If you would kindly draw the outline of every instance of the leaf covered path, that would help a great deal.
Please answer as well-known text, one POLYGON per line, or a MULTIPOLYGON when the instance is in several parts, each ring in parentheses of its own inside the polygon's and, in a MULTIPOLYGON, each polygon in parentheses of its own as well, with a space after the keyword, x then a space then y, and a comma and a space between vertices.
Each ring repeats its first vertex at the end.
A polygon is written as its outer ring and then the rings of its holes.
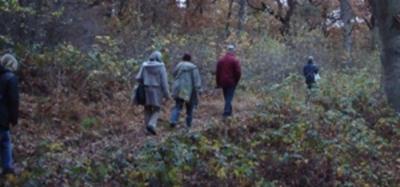
MULTIPOLYGON (((174 102, 170 100, 163 110, 158 124, 156 137, 148 135, 143 124, 143 116, 142 107, 130 107, 128 96, 129 92, 115 93, 115 99, 110 102, 101 102, 94 104, 85 104, 80 101, 78 96, 63 97, 63 99, 51 98, 42 99, 38 96, 22 95, 22 108, 20 125, 13 129, 17 173, 23 177, 29 177, 36 174, 47 178, 42 181, 52 180, 56 184, 62 182, 63 178, 70 172, 64 168, 73 168, 85 165, 95 161, 105 164, 111 159, 131 160, 135 158, 137 151, 147 144, 157 144, 161 143, 170 137, 184 134, 188 132, 183 122, 185 111, 181 113, 180 122, 176 128, 171 129, 168 122, 170 111, 173 106, 174 102)), ((195 132, 204 131, 216 125, 226 125, 222 122, 223 100, 221 90, 213 90, 203 95, 195 112, 191 133, 195 132)), ((258 100, 256 97, 245 97, 239 90, 234 100, 234 120, 240 124, 250 118, 251 114, 255 111, 258 100)))
MULTIPOLYGON (((157 136, 152 136, 147 133, 143 124, 143 111, 142 107, 134 107, 127 112, 124 116, 132 119, 125 122, 119 131, 106 137, 101 138, 92 143, 90 147, 89 145, 84 152, 91 152, 98 149, 96 145, 100 146, 106 144, 106 142, 113 142, 114 145, 125 146, 127 150, 134 152, 138 149, 144 146, 147 142, 160 143, 172 136, 175 136, 187 133, 191 133, 204 131, 216 125, 226 125, 221 123, 222 119, 222 114, 224 103, 222 95, 219 90, 214 90, 202 96, 202 99, 194 114, 193 125, 191 129, 186 128, 184 121, 186 115, 185 110, 182 111, 180 117, 180 122, 176 128, 170 128, 168 119, 169 119, 170 112, 174 105, 174 101, 169 101, 166 107, 164 107, 157 128, 157 136)), ((251 117, 251 115, 255 110, 256 105, 258 101, 257 97, 247 98, 239 94, 238 94, 233 103, 235 114, 234 118, 237 124, 241 124, 251 117)))

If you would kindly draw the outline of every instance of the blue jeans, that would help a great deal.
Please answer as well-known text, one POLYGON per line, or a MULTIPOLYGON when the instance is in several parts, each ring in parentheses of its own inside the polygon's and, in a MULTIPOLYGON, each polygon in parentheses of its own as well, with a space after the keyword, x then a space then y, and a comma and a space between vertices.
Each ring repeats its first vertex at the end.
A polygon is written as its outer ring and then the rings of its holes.
POLYGON ((171 124, 177 124, 177 123, 179 119, 180 112, 182 111, 184 103, 186 106, 186 114, 187 112, 186 121, 186 125, 191 128, 193 116, 193 110, 195 105, 189 102, 185 102, 184 100, 180 99, 176 99, 176 104, 172 111, 170 121, 171 124))
POLYGON ((234 96, 236 87, 226 87, 228 88, 223 88, 223 92, 225 103, 224 111, 223 116, 226 117, 231 116, 232 114, 232 103, 234 96))
POLYGON ((2 163, 3 170, 11 169, 13 168, 12 164, 13 164, 12 152, 12 148, 10 131, 8 130, 0 130, 0 152, 2 163))

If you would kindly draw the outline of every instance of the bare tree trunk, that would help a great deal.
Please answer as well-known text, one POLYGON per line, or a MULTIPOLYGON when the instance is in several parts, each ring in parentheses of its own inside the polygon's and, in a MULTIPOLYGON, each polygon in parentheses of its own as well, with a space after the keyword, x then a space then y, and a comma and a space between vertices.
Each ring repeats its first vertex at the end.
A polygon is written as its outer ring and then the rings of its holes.
POLYGON ((379 36, 379 31, 378 27, 374 26, 370 32, 371 36, 371 42, 370 40, 371 44, 370 44, 371 46, 371 50, 374 50, 379 49, 380 45, 379 36))
POLYGON ((340 0, 340 6, 341 12, 340 10, 341 18, 342 22, 343 20, 343 45, 345 52, 345 64, 349 65, 350 64, 352 63, 352 49, 353 43, 352 39, 353 25, 352 21, 353 19, 353 12, 349 0, 340 0))
POLYGON ((321 29, 325 36, 329 35, 328 34, 328 22, 327 24, 328 16, 328 9, 327 7, 323 7, 321 13, 322 20, 323 20, 321 25, 321 29))
POLYGON ((394 108, 398 112, 400 112, 400 45, 400 0, 370 0, 373 10, 374 16, 376 16, 377 21, 377 25, 379 29, 382 47, 381 59, 383 67, 383 84, 387 97, 388 101, 394 108))
MULTIPOLYGON (((290 25, 291 19, 294 14, 297 4, 297 0, 287 0, 288 9, 285 15, 286 16, 279 16, 281 17, 280 20, 282 22, 282 26, 280 29, 282 36, 286 36, 290 31, 290 25)), ((279 15, 282 15, 284 5, 283 4, 281 1, 282 0, 276 0, 277 3, 279 8, 279 15)))
POLYGON ((379 29, 377 25, 377 20, 374 15, 373 17, 372 15, 371 22, 371 28, 372 26, 370 33, 371 31, 371 49, 374 50, 379 49, 381 45, 380 39, 379 36, 379 29))
POLYGON ((125 8, 128 4, 128 0, 119 0, 118 11, 118 16, 121 18, 123 16, 124 10, 126 10, 125 8))
POLYGON ((141 9, 142 4, 141 1, 137 1, 135 2, 136 4, 136 24, 138 28, 141 28, 142 26, 142 7, 141 9))
POLYGON ((247 7, 247 1, 245 0, 239 0, 239 4, 238 21, 238 25, 237 36, 241 36, 240 35, 243 30, 243 26, 244 27, 246 21, 247 7))
POLYGON ((116 0, 112 0, 111 3, 111 17, 116 17, 118 13, 118 1, 116 0))
MULTIPOLYGON (((376 23, 377 23, 377 21, 376 17, 372 14, 370 18, 363 18, 365 22, 369 29, 370 40, 369 41, 369 46, 371 51, 376 51, 374 50, 379 49, 380 44, 379 37, 379 30, 376 23)), ((369 5, 370 12, 372 13, 372 9, 369 5)), ((370 3, 369 4, 370 6, 370 3)))
POLYGON ((225 36, 226 38, 230 36, 230 21, 232 14, 232 9, 234 0, 230 0, 229 3, 228 12, 226 21, 225 30, 225 36))

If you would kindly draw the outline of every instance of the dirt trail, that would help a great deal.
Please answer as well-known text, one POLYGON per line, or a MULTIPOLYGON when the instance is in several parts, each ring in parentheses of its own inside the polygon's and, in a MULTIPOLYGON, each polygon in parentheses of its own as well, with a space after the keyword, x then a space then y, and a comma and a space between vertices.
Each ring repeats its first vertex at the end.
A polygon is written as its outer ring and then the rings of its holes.
MULTIPOLYGON (((170 111, 174 104, 171 100, 163 110, 157 128, 157 135, 155 136, 149 135, 146 131, 142 121, 143 117, 143 113, 141 107, 131 109, 132 113, 129 112, 127 115, 131 115, 136 117, 135 120, 127 122, 121 130, 113 135, 100 138, 91 143, 81 151, 88 152, 95 152, 99 147, 99 146, 113 142, 112 144, 121 146, 122 149, 129 149, 133 152, 135 152, 149 141, 160 143, 172 136, 174 136, 188 132, 188 130, 185 126, 184 122, 185 116, 185 109, 180 116, 180 122, 177 127, 173 129, 169 127, 169 122, 168 122, 170 111)), ((199 107, 195 110, 194 115, 193 125, 189 132, 200 132, 204 131, 216 124, 221 124, 223 107, 224 105, 222 94, 218 91, 213 91, 201 97, 200 103, 199 107)), ((245 122, 255 110, 256 104, 260 101, 255 97, 248 98, 239 93, 238 93, 234 100, 233 107, 234 105, 234 118, 240 122, 245 122)))
MULTIPOLYGON (((210 128, 214 125, 224 125, 221 123, 224 103, 222 95, 219 91, 214 91, 202 97, 201 98, 199 107, 195 110, 194 115, 193 125, 189 132, 198 132, 204 131, 210 128)), ((157 129, 157 136, 150 136, 146 134, 143 126, 137 129, 141 129, 135 134, 133 134, 130 136, 138 141, 133 141, 138 145, 134 147, 139 147, 143 145, 147 141, 151 140, 155 140, 160 143, 172 136, 188 132, 184 122, 185 116, 185 110, 181 112, 180 118, 180 122, 177 127, 173 129, 169 127, 169 122, 168 122, 170 111, 173 106, 174 102, 170 101, 168 105, 164 110, 159 122, 157 129)), ((239 93, 235 98, 233 103, 234 111, 234 118, 239 122, 244 122, 251 117, 252 112, 254 112, 256 106, 259 101, 256 97, 248 98, 239 93)))

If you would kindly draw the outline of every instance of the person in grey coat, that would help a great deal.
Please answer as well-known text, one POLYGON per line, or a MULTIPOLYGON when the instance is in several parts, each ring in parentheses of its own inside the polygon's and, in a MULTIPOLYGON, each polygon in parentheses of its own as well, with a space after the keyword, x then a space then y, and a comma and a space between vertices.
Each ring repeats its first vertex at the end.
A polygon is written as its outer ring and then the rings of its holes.
POLYGON ((174 70, 173 74, 175 79, 173 84, 173 88, 172 95, 176 102, 176 104, 172 111, 170 119, 170 126, 175 127, 179 119, 179 116, 184 104, 185 104, 187 113, 186 122, 187 127, 191 127, 194 107, 198 105, 198 95, 201 91, 201 80, 199 71, 196 65, 191 62, 191 54, 185 54, 182 59, 183 61, 177 64, 174 70))
POLYGON ((145 95, 145 103, 144 107, 145 119, 145 123, 147 131, 156 136, 156 130, 157 123, 163 103, 163 99, 169 99, 170 97, 167 72, 164 64, 162 61, 162 54, 158 51, 154 51, 150 56, 149 61, 144 62, 140 68, 139 72, 136 77, 136 80, 140 82, 144 85, 145 95))

